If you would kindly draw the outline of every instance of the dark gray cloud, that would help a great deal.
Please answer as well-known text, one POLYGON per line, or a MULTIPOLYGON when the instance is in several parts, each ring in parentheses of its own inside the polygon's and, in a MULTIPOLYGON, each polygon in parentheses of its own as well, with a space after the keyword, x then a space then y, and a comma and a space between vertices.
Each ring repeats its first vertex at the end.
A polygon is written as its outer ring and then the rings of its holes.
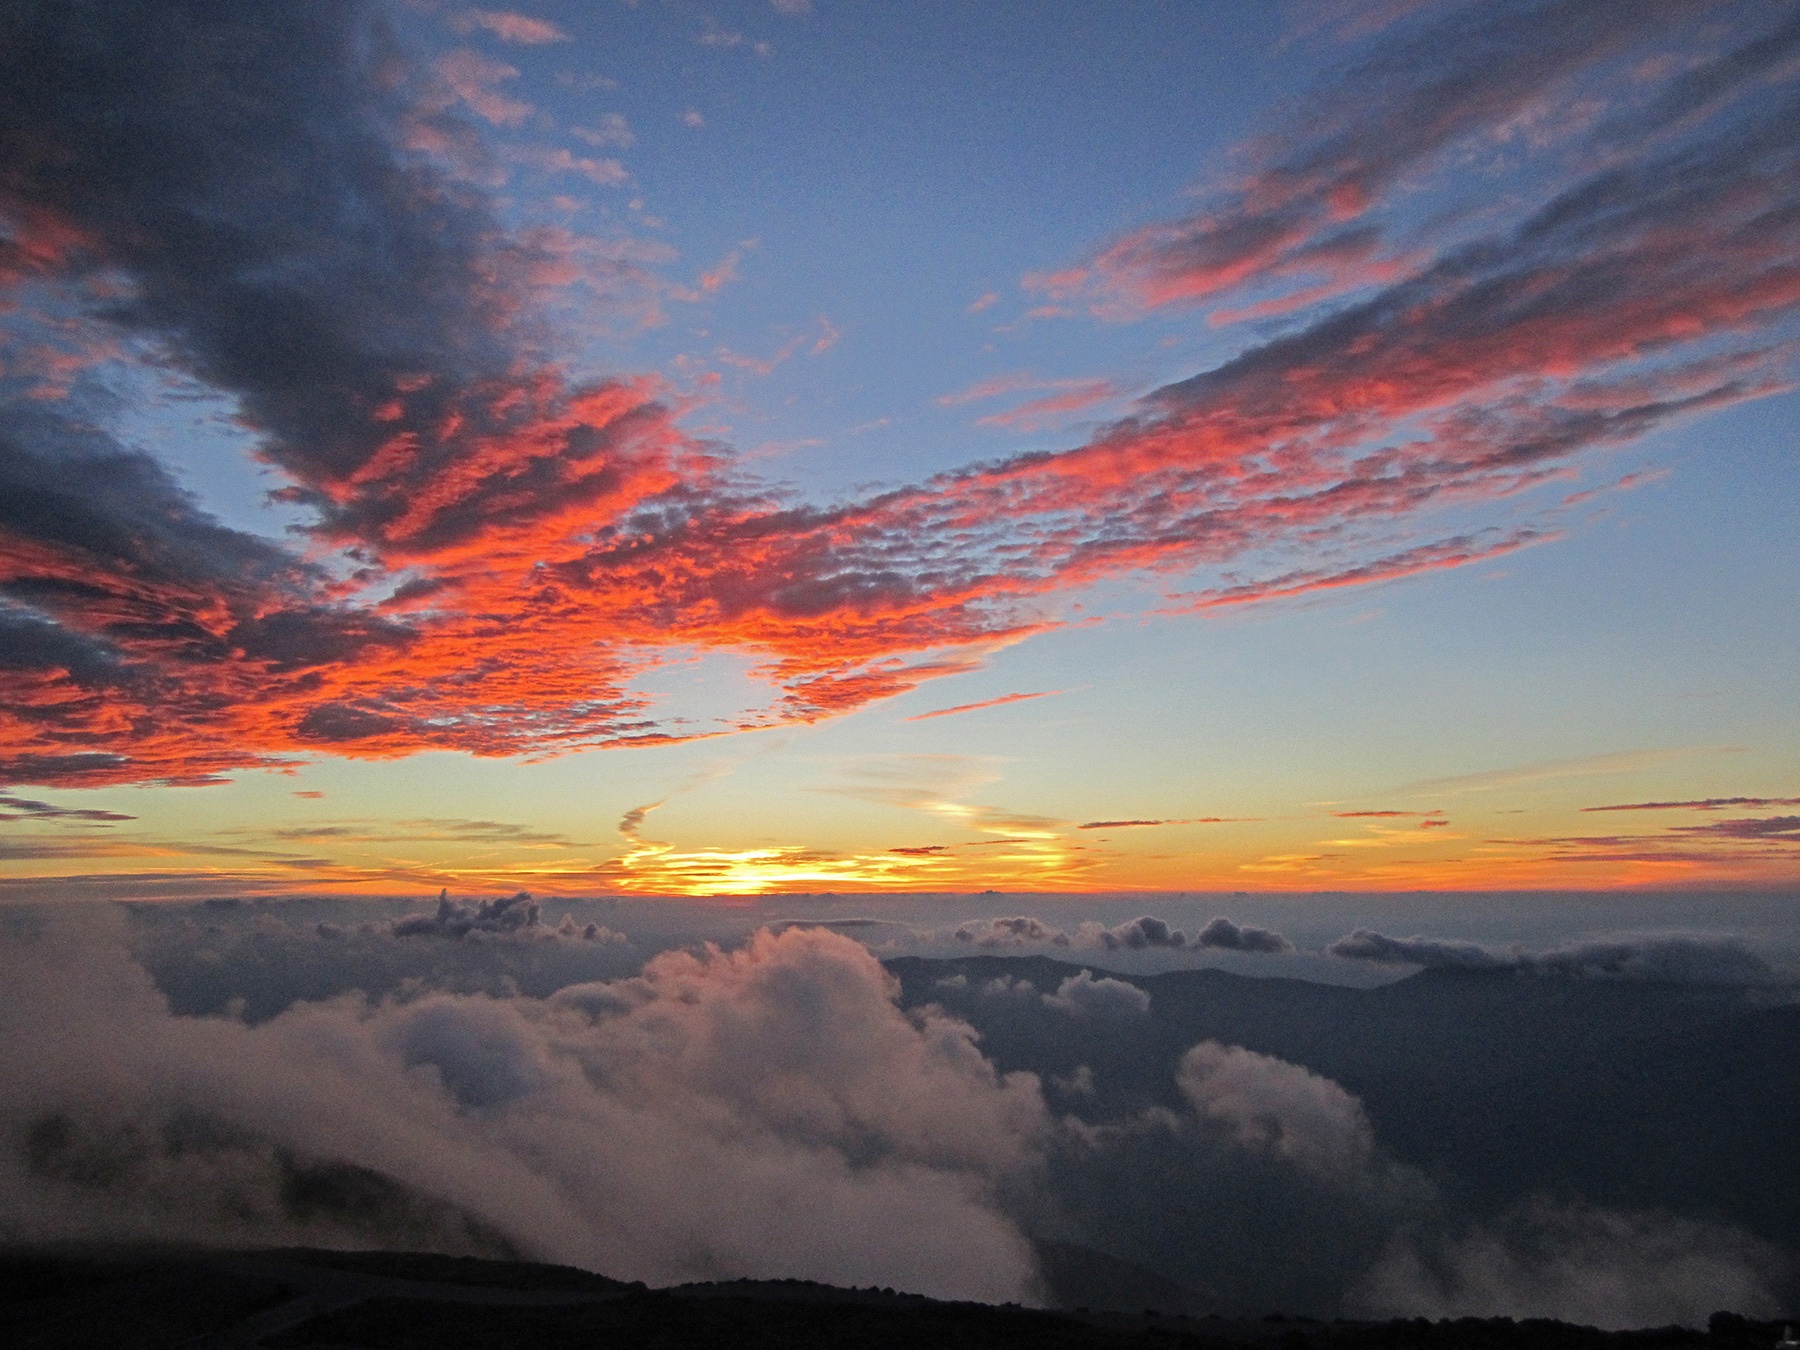
POLYGON ((1264 954, 1280 954, 1295 951, 1294 944, 1282 934, 1276 931, 1245 924, 1239 924, 1224 916, 1216 916, 1198 931, 1192 941, 1193 947, 1264 954))
MULTIPOLYGON (((116 856, 119 851, 110 841, 90 836, 62 837, 0 838, 0 860, 13 861, 34 861, 88 859, 116 856)), ((131 849, 136 853, 148 853, 148 849, 131 849)))
POLYGON ((473 935, 528 935, 539 927, 540 907, 527 892, 471 903, 451 900, 446 890, 441 892, 434 913, 401 919, 393 923, 392 930, 396 937, 426 936, 459 939, 473 935))
POLYGON ((1185 934, 1158 917, 1146 915, 1109 928, 1097 928, 1088 934, 1084 927, 1084 934, 1105 950, 1140 950, 1154 948, 1180 950, 1188 944, 1185 934))
MULTIPOLYGON (((82 398, 71 409, 19 400, 7 400, 0 412, 0 530, 91 564, 102 575, 60 578, 62 586, 119 584, 123 571, 140 587, 233 583, 247 592, 286 588, 299 595, 323 575, 271 542, 220 525, 148 454, 122 447, 93 421, 82 418, 82 398)), ((8 578, 10 592, 21 602, 55 604, 59 578, 45 577, 33 587, 25 578, 8 578)))
POLYGON ((1800 14, 1681 74, 1647 107, 1614 117, 1601 131, 1600 138, 1618 144, 1643 137, 1679 121, 1708 111, 1749 85, 1766 79, 1800 52, 1800 14))
POLYGON ((1394 938, 1366 928, 1357 928, 1351 933, 1332 941, 1325 949, 1327 954, 1345 959, 1384 964, 1409 964, 1435 968, 1497 969, 1512 967, 1515 959, 1472 942, 1432 939, 1422 937, 1394 938))
POLYGON ((487 235, 498 233, 484 203, 395 150, 407 110, 390 76, 403 68, 374 6, 353 0, 280 0, 248 7, 208 0, 113 4, 110 0, 24 0, 7 6, 0 28, 0 210, 14 220, 54 219, 80 239, 61 266, 123 269, 132 292, 110 309, 114 323, 162 340, 210 385, 239 394, 249 418, 266 431, 268 453, 306 485, 335 481, 366 463, 390 436, 449 413, 457 386, 504 369, 510 352, 492 333, 504 325, 506 300, 479 283, 487 235), (398 426, 373 415, 414 381, 423 381, 398 426))
POLYGON ((1499 950, 1476 943, 1420 937, 1396 938, 1361 927, 1327 945, 1326 953, 1344 959, 1391 965, 1413 965, 1430 969, 1507 970, 1548 975, 1650 979, 1705 983, 1755 982, 1772 974, 1769 964, 1737 938, 1723 935, 1667 934, 1581 941, 1542 951, 1499 950))
POLYGON ((1556 974, 1665 980, 1699 983, 1757 982, 1772 974, 1770 964, 1737 938, 1701 935, 1660 935, 1611 941, 1598 938, 1526 955, 1522 960, 1524 969, 1556 974))
POLYGON ((18 798, 9 794, 0 793, 0 821, 76 820, 86 822, 107 824, 135 820, 136 816, 95 808, 71 808, 31 799, 18 798))
POLYGON ((1045 1005, 1078 1018, 1109 1019, 1142 1017, 1150 1011, 1151 996, 1130 982, 1107 976, 1095 977, 1094 972, 1084 969, 1063 980, 1054 993, 1041 996, 1045 1005))
POLYGON ((626 942, 625 936, 596 921, 581 922, 567 912, 555 927, 541 923, 541 905, 525 891, 511 896, 469 902, 454 900, 442 890, 433 913, 410 915, 393 921, 386 930, 397 939, 422 937, 452 939, 513 938, 578 941, 606 944, 626 942))
POLYGON ((1582 808, 1583 812, 1601 812, 1679 810, 1713 811, 1729 808, 1744 808, 1755 809, 1792 806, 1800 806, 1800 798, 1768 797, 1721 797, 1714 798, 1602 805, 1582 808))
POLYGON ((1738 818, 1712 822, 1702 825, 1672 827, 1670 833, 1689 836, 1752 841, 1775 841, 1800 842, 1800 816, 1790 815, 1761 818, 1738 818))
POLYGON ((1072 942, 1067 933, 1032 916, 1011 916, 991 919, 985 922, 971 921, 960 925, 953 934, 957 941, 985 947, 1044 944, 1067 948, 1072 942))
POLYGON ((1147 914, 1110 927, 1096 922, 1082 922, 1072 934, 1034 916, 1022 915, 964 922, 952 933, 956 941, 984 948, 1022 947, 1032 945, 1112 951, 1180 950, 1215 950, 1277 955, 1295 950, 1292 942, 1276 931, 1236 922, 1224 916, 1213 917, 1193 938, 1158 917, 1147 914))
POLYGON ((54 623, 46 616, 0 600, 0 669, 17 673, 54 670, 68 671, 72 679, 87 687, 95 687, 116 676, 115 655, 105 645, 54 623))

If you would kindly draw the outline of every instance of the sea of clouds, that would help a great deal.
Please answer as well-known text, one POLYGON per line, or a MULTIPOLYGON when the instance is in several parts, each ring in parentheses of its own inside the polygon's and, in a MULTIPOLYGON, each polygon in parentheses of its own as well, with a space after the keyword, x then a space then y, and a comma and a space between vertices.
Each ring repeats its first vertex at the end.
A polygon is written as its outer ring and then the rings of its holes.
MULTIPOLYGON (((0 931, 0 1234, 7 1240, 151 1238, 225 1244, 388 1245, 527 1256, 659 1284, 713 1278, 790 1276, 993 1301, 1043 1299, 1032 1239, 1075 1241, 1152 1266, 1227 1306, 1322 1313, 1552 1315, 1612 1326, 1701 1321, 1717 1307, 1772 1315, 1791 1268, 1785 1255, 1727 1226, 1531 1201, 1496 1219, 1458 1215, 1429 1178, 1385 1154, 1357 1098, 1305 1067, 1210 1040, 1191 1047, 1177 1069, 1180 1103, 1095 1122, 1064 1109, 1083 1084, 996 1071, 970 1024, 936 1006, 902 1009, 896 982, 864 944, 824 928, 797 926, 643 954, 613 929, 543 921, 520 901, 419 910, 357 926, 285 921, 269 906, 222 923, 164 916, 148 927, 115 910, 10 911, 0 931), (178 1011, 150 968, 177 938, 213 959, 198 961, 255 983, 286 961, 294 988, 349 956, 368 984, 250 1012, 242 998, 202 1011, 178 1011)), ((1148 1013, 1151 996, 1128 981, 1083 970, 1046 995, 1024 985, 1004 991, 1128 1038, 1148 1013)))

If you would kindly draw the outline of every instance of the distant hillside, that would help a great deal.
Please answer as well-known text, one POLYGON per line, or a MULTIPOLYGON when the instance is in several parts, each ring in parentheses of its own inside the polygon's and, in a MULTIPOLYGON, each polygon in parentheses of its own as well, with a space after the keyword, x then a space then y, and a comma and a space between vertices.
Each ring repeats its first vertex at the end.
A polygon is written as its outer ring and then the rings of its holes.
POLYGON ((1210 969, 1117 977, 1150 994, 1149 1014, 1128 1023, 1074 1019, 1020 988, 1048 995, 1086 966, 1040 957, 975 956, 948 960, 904 958, 888 962, 908 1006, 938 1002, 978 1027, 984 1052, 1003 1070, 1028 1069, 1054 1080, 1088 1068, 1094 1092, 1058 1098, 1058 1108, 1092 1120, 1114 1119, 1153 1104, 1180 1106, 1173 1073, 1183 1051, 1208 1038, 1279 1057, 1335 1080, 1362 1100, 1384 1148, 1433 1175, 1462 1201, 1493 1210, 1535 1191, 1610 1205, 1651 1208, 1736 1223, 1769 1240, 1800 1247, 1800 1005, 1760 1008, 1757 994, 1739 987, 1436 969, 1373 990, 1246 976, 1210 969))

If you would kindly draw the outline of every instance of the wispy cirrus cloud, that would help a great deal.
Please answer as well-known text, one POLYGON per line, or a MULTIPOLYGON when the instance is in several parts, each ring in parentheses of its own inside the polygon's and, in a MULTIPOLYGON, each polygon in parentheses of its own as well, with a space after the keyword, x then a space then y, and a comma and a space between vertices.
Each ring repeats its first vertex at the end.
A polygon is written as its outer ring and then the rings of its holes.
POLYGON ((1239 582, 1192 595, 1179 595, 1173 598, 1186 603, 1170 612, 1195 612, 1297 597, 1316 592, 1367 585, 1416 576, 1431 571, 1466 566, 1500 557, 1532 545, 1560 538, 1560 534, 1526 527, 1503 536, 1496 531, 1485 539, 1480 536, 1461 536, 1425 545, 1335 571, 1319 569, 1291 571, 1263 581, 1239 582))
POLYGON ((1742 753, 1742 747, 1722 746, 1687 747, 1617 752, 1535 763, 1471 774, 1424 780, 1403 790, 1452 794, 1481 792, 1572 778, 1646 772, 1697 756, 1742 753))
POLYGON ((1023 393, 1050 392, 1015 407, 977 419, 977 425, 998 426, 1021 430, 1034 430, 1064 419, 1068 415, 1123 397, 1126 391, 1112 380, 1077 378, 1045 380, 1030 372, 1016 372, 979 381, 959 391, 938 397, 935 402, 940 407, 957 407, 1023 393))
POLYGON ((1121 398, 1124 392, 1111 380, 1101 379, 1075 382, 1061 392, 1030 400, 1015 407, 977 418, 977 425, 1001 427, 1013 430, 1029 432, 1060 424, 1073 415, 1121 398))
POLYGON ((134 820, 133 815, 93 808, 73 808, 32 799, 20 798, 10 794, 0 793, 0 822, 17 821, 37 822, 52 820, 70 820, 90 824, 110 824, 134 820))
POLYGON ((534 847, 577 847, 576 841, 561 833, 543 831, 514 823, 454 818, 425 818, 388 821, 360 821, 277 827, 265 830, 245 830, 240 833, 263 835, 286 842, 328 841, 345 844, 442 842, 447 843, 487 843, 534 847))
POLYGON ((1083 830, 1112 830, 1130 828, 1176 825, 1243 823, 1258 819, 1243 817, 1199 817, 1193 818, 1099 820, 1080 823, 1076 828, 1083 830))
POLYGON ((1756 818, 1735 818, 1698 825, 1670 827, 1672 833, 1686 837, 1749 841, 1776 841, 1800 844, 1800 815, 1756 818))
POLYGON ((1709 812, 1735 808, 1744 809, 1758 809, 1800 806, 1800 798, 1768 797, 1722 797, 1692 800, 1644 802, 1583 807, 1584 812, 1657 811, 1672 810, 1692 810, 1709 812))
POLYGON ((909 716, 902 720, 910 722, 922 721, 1018 703, 1061 694, 1060 690, 1011 693, 986 700, 937 709, 909 716))
POLYGON ((954 407, 1020 392, 1058 387, 1056 382, 1046 382, 1029 372, 1015 372, 978 381, 961 390, 938 397, 935 401, 939 406, 954 407))

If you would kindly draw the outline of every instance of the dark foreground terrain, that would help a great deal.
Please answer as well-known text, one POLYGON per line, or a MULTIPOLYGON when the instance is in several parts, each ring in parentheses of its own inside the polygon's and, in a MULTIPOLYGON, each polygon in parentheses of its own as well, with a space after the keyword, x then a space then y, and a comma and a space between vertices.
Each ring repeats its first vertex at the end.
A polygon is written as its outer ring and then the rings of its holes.
POLYGON ((1287 1350, 1537 1350, 1765 1350, 1779 1341, 1782 1325, 1716 1313, 1707 1332, 1677 1327, 1612 1333, 1545 1320, 1463 1319, 1454 1321, 1326 1322, 1271 1316, 1255 1319, 1200 1318, 1148 1309, 1053 1311, 941 1302, 884 1289, 848 1290, 794 1281, 717 1283, 653 1290, 569 1268, 427 1255, 289 1250, 245 1253, 84 1248, 0 1253, 0 1343, 21 1350, 246 1350, 251 1347, 389 1350, 545 1350, 803 1347, 1035 1347, 1057 1350, 1139 1346, 1287 1350))

